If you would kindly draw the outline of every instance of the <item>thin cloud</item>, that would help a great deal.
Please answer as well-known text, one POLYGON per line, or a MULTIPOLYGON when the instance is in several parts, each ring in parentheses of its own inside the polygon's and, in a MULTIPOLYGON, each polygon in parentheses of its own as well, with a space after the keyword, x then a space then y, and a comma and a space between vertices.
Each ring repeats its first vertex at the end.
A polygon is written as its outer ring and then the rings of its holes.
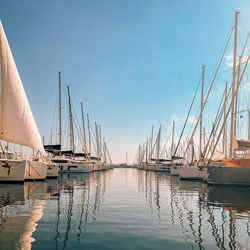
MULTIPOLYGON (((232 53, 228 55, 225 55, 225 64, 227 68, 232 68, 233 66, 233 55, 232 53)), ((242 57, 241 64, 246 62, 247 60, 247 55, 246 55, 242 57)), ((236 66, 238 65, 239 61, 239 57, 237 57, 236 60, 236 66)))
POLYGON ((195 124, 197 121, 195 117, 196 116, 191 116, 193 115, 189 116, 187 122, 190 124, 195 124))
POLYGON ((243 87, 243 88, 246 92, 250 92, 250 82, 246 83, 245 83, 243 87))

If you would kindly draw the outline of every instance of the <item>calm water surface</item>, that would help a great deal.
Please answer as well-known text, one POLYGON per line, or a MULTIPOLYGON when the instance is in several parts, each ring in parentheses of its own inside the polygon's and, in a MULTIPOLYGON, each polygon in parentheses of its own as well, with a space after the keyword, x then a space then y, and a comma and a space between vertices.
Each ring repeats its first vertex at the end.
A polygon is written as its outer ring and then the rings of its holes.
POLYGON ((250 249, 250 189, 246 188, 212 187, 200 182, 181 181, 177 178, 164 173, 147 172, 133 169, 116 169, 103 172, 95 172, 88 174, 61 174, 57 180, 48 180, 44 182, 28 182, 23 185, 0 184, 0 249, 137 249, 250 249))

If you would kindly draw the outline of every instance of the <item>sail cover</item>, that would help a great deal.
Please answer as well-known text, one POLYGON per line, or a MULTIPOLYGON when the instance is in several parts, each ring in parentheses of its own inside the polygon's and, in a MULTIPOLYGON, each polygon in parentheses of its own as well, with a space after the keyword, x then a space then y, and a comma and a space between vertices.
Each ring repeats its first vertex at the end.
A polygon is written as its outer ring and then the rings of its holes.
POLYGON ((1 70, 1 85, 0 108, 0 139, 10 142, 26 146, 37 149, 44 154, 45 153, 44 149, 39 132, 33 117, 22 83, 5 34, 2 24, 0 19, 0 48, 1 70))

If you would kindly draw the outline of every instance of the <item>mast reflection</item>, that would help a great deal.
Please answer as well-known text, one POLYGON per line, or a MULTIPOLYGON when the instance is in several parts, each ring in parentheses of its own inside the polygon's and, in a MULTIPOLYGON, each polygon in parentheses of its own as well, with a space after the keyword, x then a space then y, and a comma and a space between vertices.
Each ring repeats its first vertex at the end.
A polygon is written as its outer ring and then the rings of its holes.
POLYGON ((216 246, 220 249, 236 249, 240 246, 247 249, 249 245, 244 245, 246 241, 244 237, 249 239, 250 209, 250 188, 239 187, 209 186, 203 182, 185 181, 180 181, 178 177, 170 176, 165 173, 156 173, 152 172, 138 171, 138 190, 145 193, 146 206, 150 209, 152 214, 157 213, 159 223, 163 223, 168 220, 173 226, 180 227, 185 241, 193 248, 206 249, 209 244, 216 246), (247 232, 247 235, 241 231, 247 232))

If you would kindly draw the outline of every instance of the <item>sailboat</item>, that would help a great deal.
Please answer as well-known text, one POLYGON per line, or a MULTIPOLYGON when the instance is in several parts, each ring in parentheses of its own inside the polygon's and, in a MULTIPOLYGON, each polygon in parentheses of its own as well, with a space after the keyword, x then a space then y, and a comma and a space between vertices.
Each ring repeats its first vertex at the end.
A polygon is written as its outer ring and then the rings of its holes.
MULTIPOLYGON (((179 168, 179 173, 180 179, 189 180, 203 180, 203 179, 206 174, 206 170, 205 168, 203 169, 198 166, 194 165, 190 165, 192 166, 183 166, 179 168)), ((200 121, 200 136, 199 155, 199 161, 201 160, 202 154, 202 119, 203 113, 202 115, 203 109, 203 105, 204 105, 203 101, 204 87, 204 80, 205 70, 205 66, 203 66, 202 69, 202 81, 201 98, 201 102, 200 121)), ((193 152, 193 156, 195 156, 194 146, 194 142, 193 137, 191 137, 190 144, 192 146, 193 152)), ((192 161, 194 160, 193 158, 192 161)))
POLYGON ((46 150, 47 151, 51 153, 52 153, 53 157, 51 159, 52 163, 50 164, 55 164, 56 167, 59 173, 68 173, 75 172, 79 173, 86 172, 92 172, 93 170, 93 165, 92 163, 88 164, 88 162, 80 159, 74 159, 77 157, 81 157, 85 158, 87 154, 85 153, 75 153, 74 132, 73 119, 71 103, 71 99, 69 86, 67 86, 68 98, 69 113, 70 129, 70 150, 62 151, 62 115, 61 108, 62 110, 61 97, 61 72, 59 72, 59 113, 59 134, 58 132, 59 138, 59 144, 53 145, 46 145, 44 146, 46 150))
POLYGON ((248 140, 240 139, 235 141, 235 150, 238 151, 244 152, 243 157, 227 158, 225 158, 222 162, 228 166, 233 167, 237 167, 250 168, 250 111, 248 111, 248 140))
MULTIPOLYGON (((239 12, 235 12, 235 26, 234 43, 233 66, 233 77, 229 93, 227 96, 228 98, 231 90, 231 101, 228 108, 225 113, 224 122, 216 139, 212 153, 212 156, 215 151, 219 140, 222 133, 225 128, 229 113, 231 113, 230 140, 229 155, 222 160, 223 163, 218 166, 214 165, 207 168, 208 173, 207 180, 208 184, 241 185, 250 185, 250 154, 249 156, 250 148, 250 140, 236 140, 236 120, 238 112, 237 111, 237 101, 239 88, 250 59, 250 55, 248 51, 246 54, 246 61, 242 63, 242 58, 244 58, 245 47, 246 49, 249 36, 249 32, 244 46, 241 53, 240 53, 238 65, 236 64, 237 52, 237 36, 238 18, 239 12), (243 65, 243 69, 241 71, 241 65, 243 65)), ((249 127, 248 130, 249 133, 249 127)))
MULTIPOLYGON (((41 139, 26 96, 24 88, 8 43, 1 21, 0 22, 0 46, 1 68, 1 85, 0 108, 0 140, 22 145, 38 150, 43 154, 45 153, 41 139)), ((0 181, 5 182, 22 182, 26 179, 45 179, 46 177, 47 167, 45 163, 39 162, 35 162, 31 160, 9 159, 0 159, 0 181)))

